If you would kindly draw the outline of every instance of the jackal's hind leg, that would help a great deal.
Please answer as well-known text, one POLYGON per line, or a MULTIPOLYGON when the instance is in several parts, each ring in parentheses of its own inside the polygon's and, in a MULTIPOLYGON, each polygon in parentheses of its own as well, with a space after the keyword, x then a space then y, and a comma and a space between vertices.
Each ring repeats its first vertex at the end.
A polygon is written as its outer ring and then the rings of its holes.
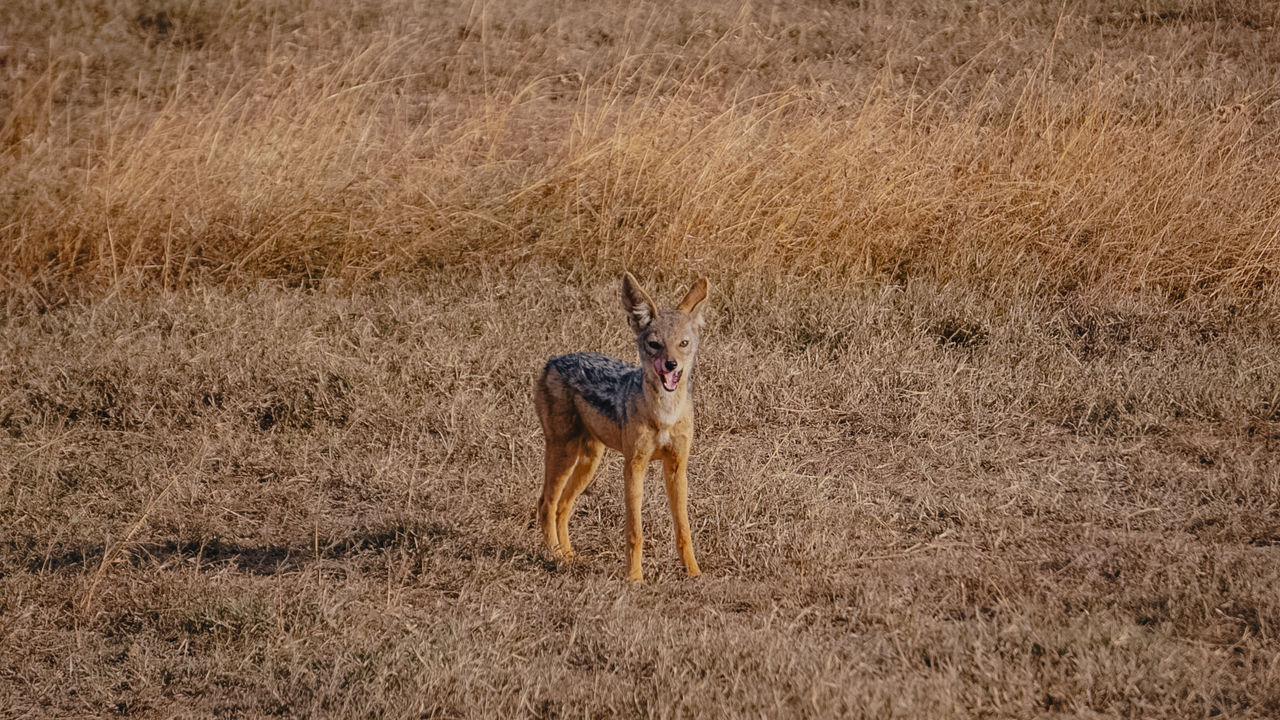
POLYGON ((574 555, 567 527, 577 497, 590 485, 604 451, 604 444, 592 437, 584 437, 581 444, 579 456, 570 479, 560 496, 557 511, 558 537, 563 558, 570 561, 574 555))
POLYGON ((538 507, 538 521, 547 549, 560 558, 563 552, 557 530, 556 511, 561 495, 573 472, 579 453, 580 439, 575 437, 567 440, 548 437, 546 441, 545 458, 545 475, 544 486, 538 507))

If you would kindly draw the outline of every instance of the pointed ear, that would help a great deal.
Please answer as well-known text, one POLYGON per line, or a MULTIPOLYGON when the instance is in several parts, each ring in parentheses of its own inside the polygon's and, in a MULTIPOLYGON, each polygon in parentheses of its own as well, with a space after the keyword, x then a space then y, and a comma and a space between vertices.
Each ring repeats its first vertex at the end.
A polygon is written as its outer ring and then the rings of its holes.
POLYGON ((650 297, 640 286, 632 274, 628 272, 624 275, 622 287, 622 304, 628 318, 629 323, 635 332, 640 333, 653 321, 657 314, 656 306, 650 297))
POLYGON ((702 311, 705 306, 704 303, 708 295, 709 284, 705 278, 700 278, 695 282, 677 308, 680 311, 693 316, 700 325, 702 321, 702 311))

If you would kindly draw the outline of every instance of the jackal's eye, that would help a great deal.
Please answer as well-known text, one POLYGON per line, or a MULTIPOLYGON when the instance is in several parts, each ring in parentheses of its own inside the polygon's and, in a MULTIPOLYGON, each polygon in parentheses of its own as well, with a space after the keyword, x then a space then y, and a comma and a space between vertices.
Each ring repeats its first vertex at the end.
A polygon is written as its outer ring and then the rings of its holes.
POLYGON ((683 348, 683 347, 687 347, 689 344, 689 339, 685 339, 680 342, 679 346, 683 348))
POLYGON ((661 343, 655 340, 649 340, 647 344, 649 348, 655 351, 660 351, 664 348, 661 343))

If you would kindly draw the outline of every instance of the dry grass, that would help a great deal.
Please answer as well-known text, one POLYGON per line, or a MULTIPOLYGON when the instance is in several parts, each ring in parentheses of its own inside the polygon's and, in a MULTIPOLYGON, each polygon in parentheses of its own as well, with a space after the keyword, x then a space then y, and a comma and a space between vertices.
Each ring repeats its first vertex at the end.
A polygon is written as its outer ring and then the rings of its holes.
POLYGON ((1280 716, 1280 306, 1279 9, 1265 0, 1084 0, 1061 3, 948 2, 647 5, 364 3, 359 11, 299 0, 104 0, 75 4, 16 0, 0 15, 0 625, 0 716, 856 717, 1280 716), (670 296, 697 271, 712 276, 714 309, 700 372, 690 508, 704 578, 684 580, 657 484, 646 507, 649 585, 622 584, 620 463, 611 457, 574 519, 580 562, 560 567, 543 556, 531 525, 542 457, 529 382, 548 354, 589 349, 630 356, 616 288, 625 266, 670 296))
POLYGON ((562 569, 542 556, 531 521, 542 456, 528 388, 540 361, 554 351, 594 347, 625 356, 628 343, 616 303, 616 280, 527 267, 511 273, 438 271, 349 294, 274 287, 98 301, 7 321, 0 378, 0 511, 7 533, 0 551, 1 654, 14 660, 0 675, 2 704, 17 714, 227 715, 546 716, 1025 716, 1037 714, 1272 717, 1280 708, 1280 558, 1277 554, 1280 366, 1275 321, 1217 310, 1173 311, 1161 304, 1070 301, 1012 307, 924 283, 762 290, 750 284, 720 286, 700 381, 698 442, 691 463, 691 510, 705 578, 683 579, 660 492, 649 493, 648 586, 624 585, 620 463, 609 459, 576 518, 582 562, 562 569))
POLYGON ((785 9, 711 2, 674 9, 646 5, 365 3, 359 12, 288 0, 217 5, 188 0, 102 1, 65 7, 21 0, 7 8, 2 60, 3 262, 9 281, 63 292, 68 278, 115 287, 263 276, 308 280, 328 275, 360 279, 468 257, 555 259, 769 274, 779 263, 803 271, 977 279, 992 287, 1040 290, 1065 287, 1154 288, 1171 295, 1273 292, 1280 255, 1280 194, 1276 134, 1280 112, 1280 10, 1266 0, 1099 0, 1061 3, 803 3, 785 9))

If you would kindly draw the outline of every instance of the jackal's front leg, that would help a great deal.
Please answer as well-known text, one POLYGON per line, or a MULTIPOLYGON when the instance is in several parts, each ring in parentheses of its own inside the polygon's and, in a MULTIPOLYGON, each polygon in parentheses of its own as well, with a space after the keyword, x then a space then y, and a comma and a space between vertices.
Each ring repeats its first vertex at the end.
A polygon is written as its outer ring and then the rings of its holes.
POLYGON ((686 469, 689 444, 686 442, 674 452, 663 457, 664 480, 674 526, 677 552, 689 576, 695 577, 701 574, 694 554, 687 512, 687 482, 686 469))
POLYGON ((626 521, 625 526, 628 554, 628 582, 642 582, 642 547, 643 543, 642 524, 643 483, 648 461, 648 457, 635 456, 626 458, 624 471, 626 521))

